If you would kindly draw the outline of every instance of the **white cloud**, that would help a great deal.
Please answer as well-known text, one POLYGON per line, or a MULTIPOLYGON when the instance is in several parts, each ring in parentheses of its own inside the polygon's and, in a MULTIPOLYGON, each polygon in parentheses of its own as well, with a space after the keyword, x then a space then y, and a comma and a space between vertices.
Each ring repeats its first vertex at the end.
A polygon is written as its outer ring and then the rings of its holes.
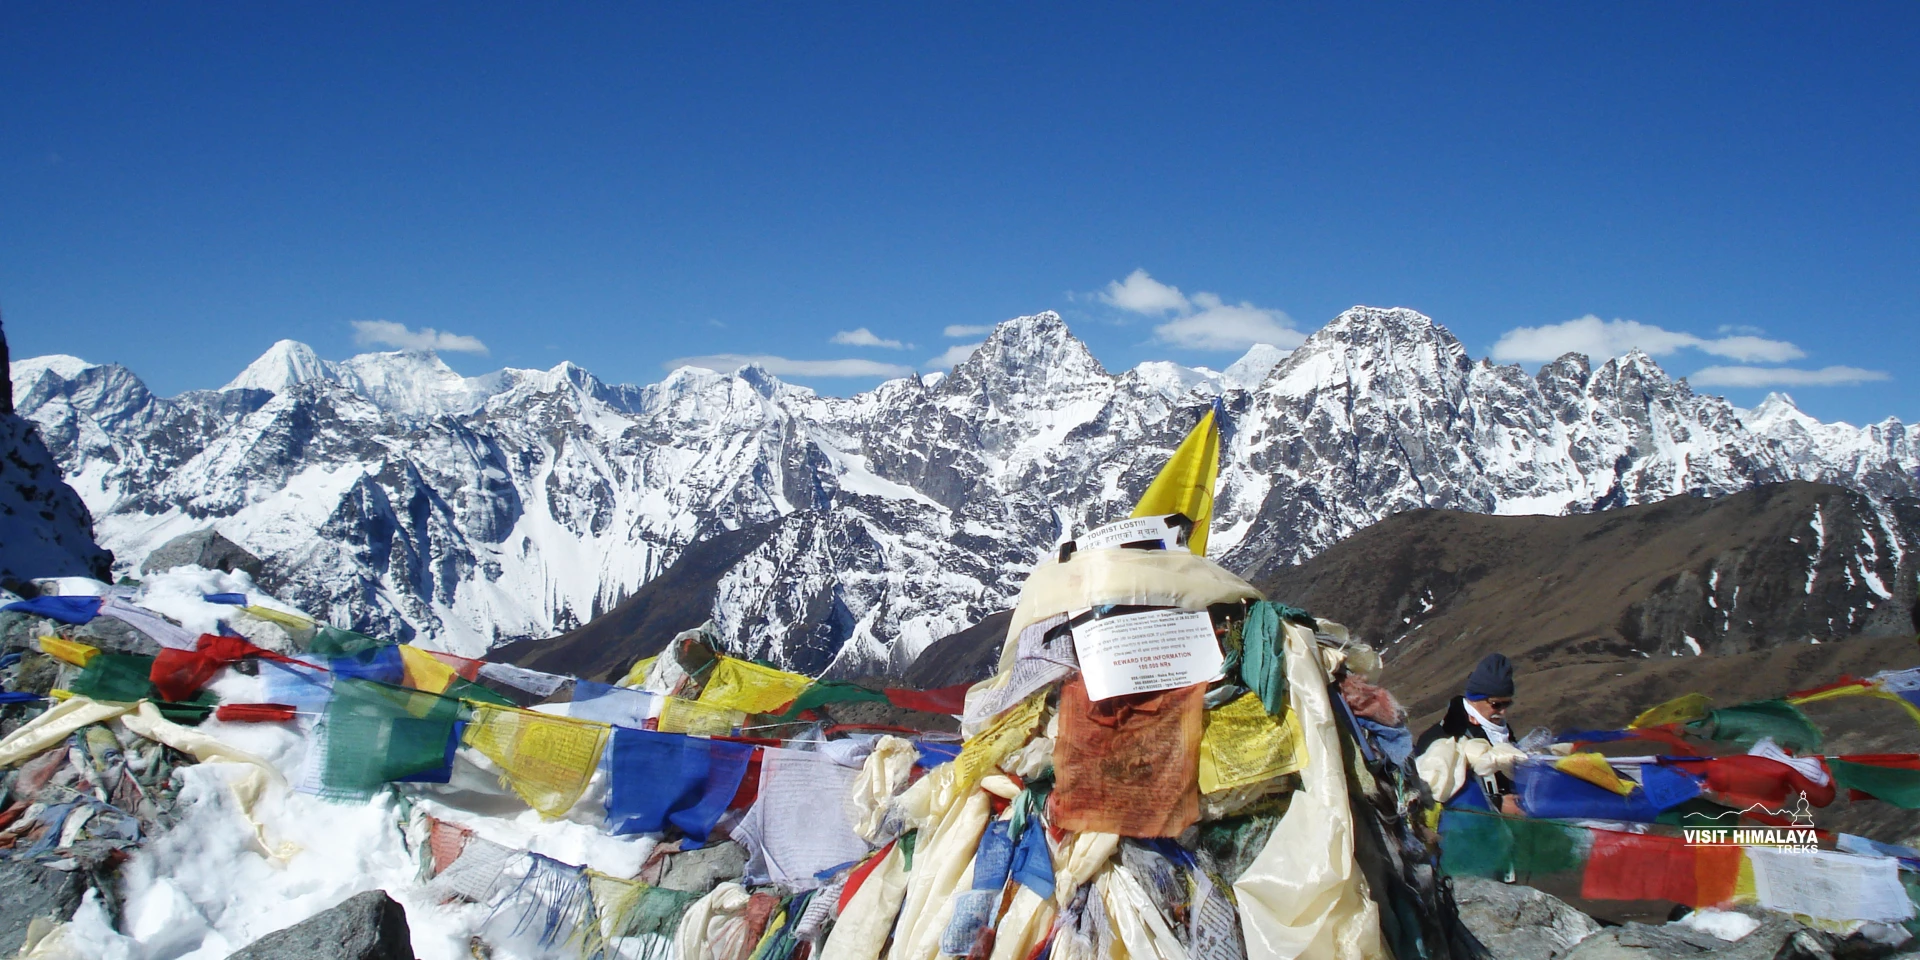
POLYGON ((1154 339, 1161 343, 1186 349, 1216 351, 1242 351, 1259 342, 1290 349, 1302 343, 1305 337, 1283 311, 1260 308, 1247 301, 1232 305, 1215 293, 1197 292, 1189 298, 1176 287, 1155 280, 1143 269, 1136 269, 1121 281, 1110 282, 1104 292, 1094 295, 1099 301, 1130 312, 1147 315, 1176 314, 1171 319, 1154 327, 1154 339))
POLYGON ((1136 269, 1122 281, 1109 282, 1105 292, 1098 296, 1101 301, 1127 311, 1149 315, 1173 312, 1186 312, 1191 309, 1191 304, 1178 288, 1155 281, 1144 269, 1136 269))
MULTIPOLYGON (((1592 314, 1571 321, 1534 327, 1520 327, 1505 332, 1492 348, 1492 358, 1505 362, 1549 362, 1569 352, 1584 354, 1591 358, 1611 358, 1636 348, 1654 356, 1665 356, 1681 349, 1691 349, 1744 362, 1783 362, 1804 357, 1805 352, 1790 342, 1765 338, 1746 332, 1710 339, 1631 320, 1603 320, 1592 314)), ((1753 328, 1721 327, 1722 332, 1749 331, 1753 328)))
POLYGON ((1304 341, 1305 335, 1293 327, 1293 320, 1282 311, 1259 308, 1248 302, 1228 305, 1213 293, 1196 293, 1191 302, 1199 310, 1155 326, 1155 339, 1165 344, 1197 350, 1242 351, 1257 343, 1265 343, 1285 349, 1296 347, 1304 341))
POLYGON ((943 331, 943 336, 950 338, 961 338, 979 336, 983 336, 990 333, 994 328, 990 325, 947 325, 943 331))
POLYGON ((801 360, 769 355, 751 355, 730 353, 679 358, 664 364, 669 369, 685 366, 700 367, 722 373, 729 373, 749 364, 758 365, 775 376, 864 378, 875 377, 890 378, 911 375, 915 372, 911 367, 862 359, 801 360))
POLYGON ((485 344, 476 337, 439 331, 429 327, 412 330, 400 323, 382 320, 361 320, 352 322, 355 343, 364 346, 387 346, 403 350, 431 350, 451 352, 485 354, 489 352, 485 344))
POLYGON ((1745 362, 1779 363, 1806 357, 1805 352, 1792 343, 1748 335, 1736 335, 1708 341, 1698 345, 1698 349, 1711 354, 1745 362))
POLYGON ((1714 366, 1705 368, 1686 377, 1690 384, 1699 387, 1739 388, 1760 388, 1782 386, 1843 386, 1891 379, 1887 372, 1837 365, 1814 370, 1782 367, 1714 366))
POLYGON ((911 348, 908 344, 896 339, 884 339, 871 332, 868 328, 861 327, 851 331, 838 331, 830 338, 833 343, 845 345, 872 347, 898 350, 911 348))
MULTIPOLYGON (((964 361, 981 346, 982 342, 952 345, 941 354, 926 361, 926 366, 937 368, 950 368, 964 361)), ((949 326, 949 330, 955 329, 949 326)))

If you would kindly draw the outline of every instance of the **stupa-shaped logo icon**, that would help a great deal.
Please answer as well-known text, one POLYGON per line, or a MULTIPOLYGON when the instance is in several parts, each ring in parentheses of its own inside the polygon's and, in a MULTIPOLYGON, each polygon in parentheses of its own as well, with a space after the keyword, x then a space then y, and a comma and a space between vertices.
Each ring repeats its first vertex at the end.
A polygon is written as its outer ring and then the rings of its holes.
MULTIPOLYGON (((1814 822, 1809 801, 1806 794, 1803 790, 1799 795, 1797 805, 1791 810, 1791 824, 1795 827, 1805 827, 1810 828, 1814 826, 1814 822)), ((1782 814, 1788 812, 1783 810, 1782 814)))

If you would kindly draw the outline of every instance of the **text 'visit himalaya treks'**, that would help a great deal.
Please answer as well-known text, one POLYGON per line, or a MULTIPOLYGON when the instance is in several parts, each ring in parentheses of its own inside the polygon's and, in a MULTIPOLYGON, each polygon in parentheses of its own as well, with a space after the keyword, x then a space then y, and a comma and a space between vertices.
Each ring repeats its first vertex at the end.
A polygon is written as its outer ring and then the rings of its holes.
MULTIPOLYGON (((6 856, 104 875, 171 842, 167 800, 188 784, 212 805, 194 829, 231 828, 229 857, 298 878, 328 852, 292 839, 301 811, 365 810, 409 861, 386 891, 404 903, 413 929, 461 937, 476 956, 678 957, 682 960, 1187 960, 1485 957, 1453 903, 1456 877, 1554 883, 1583 899, 1771 910, 1836 933, 1919 924, 1920 851, 1814 828, 1811 812, 1840 796, 1920 810, 1920 754, 1829 756, 1803 705, 1844 697, 1875 697, 1920 725, 1920 667, 1724 706, 1695 693, 1646 709, 1626 729, 1511 734, 1502 713, 1524 679, 1498 654, 1469 665, 1445 720, 1416 739, 1395 697, 1377 685, 1382 660, 1341 626, 1270 598, 1205 557, 1220 444, 1217 410, 1202 417, 1125 520, 1068 541, 1031 571, 1011 617, 995 676, 978 684, 924 691, 812 679, 725 654, 711 629, 689 630, 609 684, 391 643, 321 623, 254 592, 210 592, 168 602, 218 608, 220 629, 202 635, 161 614, 156 584, 63 581, 3 609, 34 624, 32 646, 7 653, 0 765, 9 769, 0 838, 6 856), (75 632, 102 617, 139 641, 115 650, 75 632)), ((112 882, 96 880, 89 920, 35 924, 22 955, 81 957, 114 917, 112 882)))

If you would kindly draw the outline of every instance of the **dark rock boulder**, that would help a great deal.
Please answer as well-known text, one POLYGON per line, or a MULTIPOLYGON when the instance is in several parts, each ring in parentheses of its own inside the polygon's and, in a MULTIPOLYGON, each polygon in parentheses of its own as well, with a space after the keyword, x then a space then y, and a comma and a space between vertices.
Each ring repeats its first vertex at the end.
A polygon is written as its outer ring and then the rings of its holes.
POLYGON ((141 572, 148 573, 169 570, 176 566, 191 565, 228 572, 245 571, 257 580, 262 576, 264 565, 262 560, 211 528, 207 528, 180 535, 153 550, 142 563, 141 572))
POLYGON ((356 895, 336 906, 290 927, 268 934, 229 956, 228 960, 413 960, 409 929, 403 908, 383 891, 373 890, 356 895))
POLYGON ((1470 877, 1455 878, 1455 897, 1461 920, 1496 960, 1560 960, 1581 942, 1599 932, 1602 927, 1585 914, 1553 896, 1527 886, 1470 877))
POLYGON ((56 923, 71 919, 88 887, 86 874, 78 870, 57 870, 29 861, 0 861, 0 955, 12 956, 19 950, 26 937, 29 925, 36 918, 45 918, 56 923))

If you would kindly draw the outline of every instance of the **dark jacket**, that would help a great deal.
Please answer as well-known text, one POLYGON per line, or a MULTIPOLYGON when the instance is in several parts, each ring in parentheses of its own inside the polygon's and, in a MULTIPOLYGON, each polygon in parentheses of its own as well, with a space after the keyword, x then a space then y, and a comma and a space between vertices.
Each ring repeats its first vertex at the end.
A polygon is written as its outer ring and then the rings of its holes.
MULTIPOLYGON (((1464 696, 1456 696, 1450 700, 1448 709, 1441 721, 1428 728, 1416 741, 1415 756, 1423 755, 1434 742, 1440 739, 1472 738, 1491 741, 1482 726, 1470 719, 1464 696)), ((1514 788, 1511 779, 1498 773, 1496 779, 1502 793, 1509 793, 1514 788)), ((1447 798, 1437 798, 1444 802, 1447 798)))

